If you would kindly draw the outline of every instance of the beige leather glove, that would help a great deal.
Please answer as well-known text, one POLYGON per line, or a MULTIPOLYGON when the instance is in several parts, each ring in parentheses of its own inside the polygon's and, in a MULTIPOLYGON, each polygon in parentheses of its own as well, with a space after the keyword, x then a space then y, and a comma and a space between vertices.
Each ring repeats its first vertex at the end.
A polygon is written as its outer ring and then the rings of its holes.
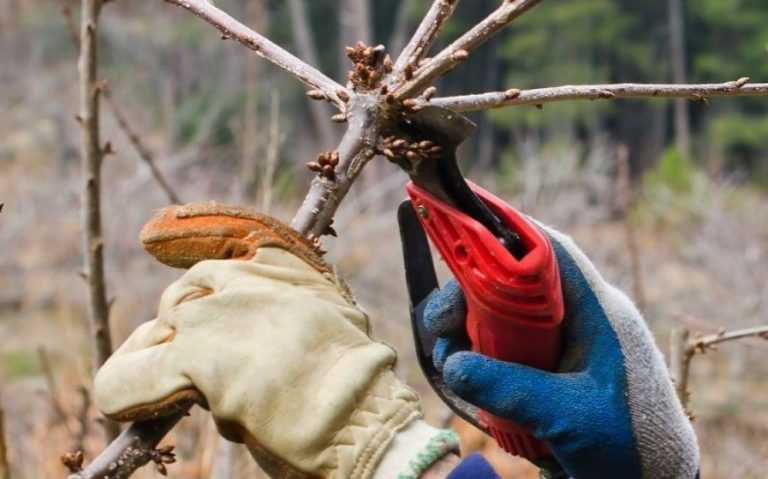
POLYGON ((264 470, 274 478, 370 478, 396 432, 409 426, 421 415, 418 396, 394 376, 395 352, 389 347, 371 340, 369 320, 331 272, 321 272, 283 247, 262 246, 251 260, 211 260, 199 262, 163 293, 157 318, 140 326, 103 366, 95 378, 95 399, 100 409, 111 419, 131 421, 164 415, 193 400, 209 408, 225 438, 245 443, 264 470))

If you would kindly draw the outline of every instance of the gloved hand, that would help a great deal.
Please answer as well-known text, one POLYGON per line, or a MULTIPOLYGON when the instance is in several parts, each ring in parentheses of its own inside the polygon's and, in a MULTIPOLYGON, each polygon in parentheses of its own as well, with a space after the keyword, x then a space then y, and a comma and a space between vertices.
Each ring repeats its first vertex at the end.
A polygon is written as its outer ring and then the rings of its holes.
POLYGON ((419 397, 394 376, 395 351, 371 339, 369 319, 355 303, 351 295, 309 245, 287 227, 261 217, 244 218, 241 210, 194 205, 160 213, 143 236, 150 250, 160 249, 167 263, 194 262, 209 253, 216 257, 252 257, 246 260, 209 260, 199 262, 163 293, 156 319, 141 325, 100 369, 95 380, 95 400, 103 413, 114 420, 133 421, 166 415, 193 401, 209 408, 222 434, 231 441, 244 442, 264 470, 276 478, 361 478, 381 477, 380 460, 390 469, 402 468, 421 446, 436 445, 445 453, 455 445, 417 419, 421 417, 419 397), (244 256, 243 238, 269 238, 244 256), (235 248, 208 247, 222 244, 214 236, 227 232, 235 248), (403 459, 381 460, 393 447, 403 459), (247 234, 237 233, 239 227, 254 230, 247 234), (176 242, 172 249, 163 241, 176 242))
POLYGON ((557 372, 551 373, 516 364, 503 362, 469 351, 464 322, 466 312, 462 292, 454 280, 431 298, 425 310, 425 325, 440 337, 434 349, 434 360, 449 387, 462 398, 489 412, 530 428, 535 436, 547 442, 553 454, 571 477, 578 479, 693 479, 698 472, 699 454, 695 434, 678 400, 664 361, 640 313, 622 292, 605 282, 581 250, 565 235, 541 226, 552 242, 559 265, 565 304, 564 333, 564 353, 557 372))

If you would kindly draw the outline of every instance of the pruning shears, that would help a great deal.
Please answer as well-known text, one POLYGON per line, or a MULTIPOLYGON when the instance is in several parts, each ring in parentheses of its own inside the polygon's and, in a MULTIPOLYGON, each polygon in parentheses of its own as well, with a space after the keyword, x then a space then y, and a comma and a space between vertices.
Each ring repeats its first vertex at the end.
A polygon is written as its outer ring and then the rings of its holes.
POLYGON ((563 316, 563 303, 558 266, 548 238, 525 217, 503 201, 464 178, 457 164, 456 148, 477 129, 470 120, 450 110, 426 105, 417 112, 406 117, 396 128, 397 136, 412 142, 433 144, 434 157, 426 158, 413 154, 396 160, 411 178, 406 188, 409 198, 402 203, 398 211, 413 329, 419 363, 431 386, 456 414, 493 437, 504 450, 533 461, 552 477, 565 477, 544 442, 534 438, 526 428, 477 408, 458 397, 447 386, 434 365, 432 354, 436 339, 423 325, 424 308, 431 293, 439 288, 427 236, 459 283, 465 295, 468 310, 466 324, 473 350, 494 358, 552 371, 558 366, 561 350, 561 324, 563 316))

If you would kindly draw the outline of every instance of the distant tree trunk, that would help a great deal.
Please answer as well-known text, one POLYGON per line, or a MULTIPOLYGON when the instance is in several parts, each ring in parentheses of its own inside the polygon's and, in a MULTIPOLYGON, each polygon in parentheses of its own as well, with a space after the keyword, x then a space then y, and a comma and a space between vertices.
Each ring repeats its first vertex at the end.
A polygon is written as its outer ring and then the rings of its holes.
MULTIPOLYGON (((682 0, 668 0, 668 10, 669 36, 672 72, 672 79, 673 83, 681 84, 686 83, 687 79, 685 51, 685 41, 684 10, 682 0)), ((679 152, 687 157, 691 156, 689 108, 689 99, 675 99, 674 104, 674 119, 676 146, 679 152)))
MULTIPOLYGON (((310 23, 308 17, 305 0, 289 0, 288 4, 291 14, 292 20, 291 25, 293 37, 300 57, 309 64, 319 68, 321 67, 313 38, 312 40, 310 23)), ((321 145, 325 148, 329 148, 336 140, 338 135, 335 134, 329 121, 329 113, 325 104, 318 102, 310 102, 310 112, 313 124, 318 134, 321 145)))

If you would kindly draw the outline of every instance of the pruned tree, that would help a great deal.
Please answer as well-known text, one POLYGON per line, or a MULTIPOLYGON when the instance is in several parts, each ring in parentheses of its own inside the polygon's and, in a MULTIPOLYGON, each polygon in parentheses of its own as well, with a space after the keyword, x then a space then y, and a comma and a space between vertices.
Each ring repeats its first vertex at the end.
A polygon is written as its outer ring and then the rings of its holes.
MULTIPOLYGON (((345 84, 341 84, 232 17, 206 0, 164 0, 196 15, 217 29, 224 39, 238 42, 308 86, 308 98, 329 103, 339 111, 329 119, 348 126, 335 150, 320 154, 306 166, 317 173, 302 204, 291 223, 293 228, 315 241, 332 232, 333 215, 368 162, 380 155, 392 160, 399 154, 421 155, 416 149, 394 152, 386 140, 390 129, 402 118, 429 104, 464 111, 531 105, 541 109, 548 102, 628 98, 680 98, 705 103, 710 96, 768 95, 768 83, 753 83, 746 77, 715 84, 680 85, 676 84, 638 84, 570 85, 524 90, 515 89, 513 84, 504 91, 445 97, 437 95, 436 81, 466 60, 478 48, 509 24, 538 4, 541 0, 500 0, 499 6, 478 23, 441 50, 432 54, 431 50, 442 29, 457 7, 459 0, 434 0, 415 32, 397 59, 391 59, 384 46, 371 46, 361 42, 346 49, 346 55, 353 63, 345 84)), ((155 449, 162 438, 184 414, 179 413, 160 420, 134 424, 82 471, 78 461, 70 461, 74 474, 71 478, 125 478, 148 461, 154 461, 164 469, 166 463, 173 459, 168 449, 155 449)))

